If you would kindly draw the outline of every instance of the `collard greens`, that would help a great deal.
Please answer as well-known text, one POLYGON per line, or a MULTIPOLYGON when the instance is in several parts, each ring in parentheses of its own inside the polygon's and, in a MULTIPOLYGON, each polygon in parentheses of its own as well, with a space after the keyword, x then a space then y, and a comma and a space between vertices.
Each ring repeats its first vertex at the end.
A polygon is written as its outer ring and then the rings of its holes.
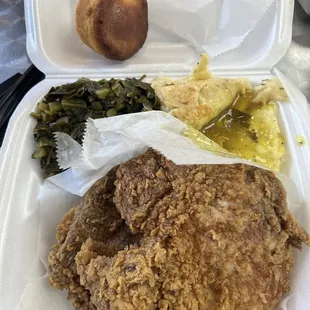
POLYGON ((160 109, 160 105, 159 100, 149 83, 143 82, 144 76, 139 79, 133 78, 127 78, 124 80, 115 79, 95 81, 84 78, 82 78, 73 83, 51 88, 49 92, 38 104, 37 111, 30 114, 38 120, 33 132, 36 143, 36 149, 32 156, 35 159, 40 159, 42 168, 45 172, 45 178, 61 172, 57 164, 56 151, 56 145, 54 136, 54 132, 63 132, 68 134, 79 143, 81 144, 85 127, 85 123, 88 118, 94 119, 114 116, 119 115, 160 109))

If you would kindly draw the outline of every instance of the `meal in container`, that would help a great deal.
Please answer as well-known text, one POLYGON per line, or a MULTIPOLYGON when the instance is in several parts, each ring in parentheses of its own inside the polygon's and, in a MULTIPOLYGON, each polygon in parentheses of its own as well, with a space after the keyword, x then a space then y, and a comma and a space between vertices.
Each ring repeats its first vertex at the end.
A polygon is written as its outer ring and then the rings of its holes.
POLYGON ((289 212, 285 189, 273 171, 280 171, 286 146, 276 116, 276 102, 289 100, 278 79, 266 80, 254 87, 247 78, 230 78, 214 77, 208 69, 208 58, 204 54, 190 76, 179 79, 160 77, 146 83, 145 77, 94 81, 83 78, 73 83, 55 87, 38 103, 38 110, 31 115, 38 120, 33 134, 38 146, 32 157, 40 159, 46 177, 62 172, 57 165, 57 149, 54 133, 60 131, 68 134, 79 143, 83 143, 83 135, 87 118, 100 118, 161 109, 187 124, 189 130, 183 133, 204 149, 202 141, 211 141, 216 147, 229 155, 250 160, 257 165, 233 164, 176 165, 151 147, 144 153, 116 166, 89 189, 77 206, 73 206, 63 217, 56 230, 57 243, 52 247, 48 260, 50 271, 50 284, 55 288, 66 291, 68 298, 76 309, 267 309, 274 309, 289 289, 289 280, 294 261, 293 248, 301 249, 303 243, 310 246, 310 237, 289 212))

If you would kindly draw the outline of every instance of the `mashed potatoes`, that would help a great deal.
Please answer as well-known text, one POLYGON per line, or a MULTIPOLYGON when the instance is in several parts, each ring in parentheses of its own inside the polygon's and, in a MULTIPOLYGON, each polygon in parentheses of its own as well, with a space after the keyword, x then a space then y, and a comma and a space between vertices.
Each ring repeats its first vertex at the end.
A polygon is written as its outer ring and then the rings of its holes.
POLYGON ((234 106, 230 109, 217 120, 207 126, 203 130, 204 134, 222 147, 230 152, 238 155, 243 158, 251 160, 276 171, 280 171, 281 162, 285 152, 283 139, 276 118, 276 105, 272 102, 263 105, 252 103, 253 92, 248 92, 245 96, 241 96, 236 102, 234 106))
POLYGON ((275 101, 282 101, 288 99, 279 79, 264 80, 260 86, 253 88, 248 79, 244 78, 233 79, 213 77, 207 67, 208 63, 207 55, 203 55, 200 62, 189 78, 175 81, 168 78, 155 79, 152 85, 162 104, 162 109, 172 114, 192 127, 202 132, 209 138, 226 150, 243 158, 248 159, 274 170, 279 171, 285 151, 284 142, 276 117, 276 106, 275 101))
POLYGON ((206 80, 186 80, 178 81, 170 85, 168 85, 157 87, 155 81, 152 85, 157 95, 163 104, 163 109, 170 112, 176 117, 184 121, 189 125, 199 130, 235 101, 236 96, 240 94, 245 94, 246 90, 251 88, 249 81, 246 79, 233 79, 211 78, 206 80))

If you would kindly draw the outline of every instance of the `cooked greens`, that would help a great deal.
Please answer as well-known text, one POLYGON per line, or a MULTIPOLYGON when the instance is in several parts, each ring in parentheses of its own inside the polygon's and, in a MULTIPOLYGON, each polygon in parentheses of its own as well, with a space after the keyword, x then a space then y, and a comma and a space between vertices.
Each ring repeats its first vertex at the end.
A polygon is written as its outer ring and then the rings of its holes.
POLYGON ((156 110, 160 110, 160 102, 150 84, 143 82, 144 76, 139 79, 133 78, 127 78, 124 80, 115 79, 94 81, 84 78, 79 79, 76 82, 57 87, 53 87, 49 92, 38 104, 37 111, 30 114, 37 120, 37 124, 34 130, 34 138, 36 142, 36 149, 32 156, 35 159, 40 159, 42 168, 45 172, 45 178, 61 172, 57 164, 56 151, 56 145, 54 135, 55 132, 63 132, 68 134, 79 143, 81 144, 85 127, 85 123, 88 118, 94 119, 144 111, 156 110))

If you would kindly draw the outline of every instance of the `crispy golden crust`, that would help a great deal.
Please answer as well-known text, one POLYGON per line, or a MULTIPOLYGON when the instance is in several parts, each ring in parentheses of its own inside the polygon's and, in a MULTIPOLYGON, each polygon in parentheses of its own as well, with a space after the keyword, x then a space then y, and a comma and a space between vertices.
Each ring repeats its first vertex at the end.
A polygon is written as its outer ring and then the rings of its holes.
POLYGON ((229 165, 176 165, 151 148, 145 153, 118 166, 93 186, 85 196, 80 204, 65 215, 57 231, 57 243, 52 249, 49 258, 51 284, 58 289, 69 289, 68 297, 76 308, 82 310, 182 310, 186 309, 221 310, 269 310, 275 308, 284 293, 289 290, 289 275, 294 262, 292 246, 300 248, 302 242, 310 245, 310 237, 297 223, 287 208, 285 188, 273 173, 254 167, 241 164, 229 165))
POLYGON ((129 58, 135 54, 143 45, 146 39, 148 30, 148 9, 146 0, 79 0, 76 12, 76 28, 79 35, 84 44, 85 44, 97 52, 112 60, 124 60, 129 58))
POLYGON ((101 244, 88 239, 76 257, 77 270, 82 284, 90 291, 93 304, 99 309, 132 310, 182 310, 186 309, 223 310, 246 310, 250 309, 265 310, 275 309, 283 294, 289 290, 289 276, 293 263, 292 246, 301 246, 301 242, 310 243, 308 234, 300 228, 287 208, 285 189, 273 173, 258 168, 240 164, 232 165, 213 165, 177 166, 154 151, 149 151, 121 165, 117 171, 116 187, 114 195, 114 203, 129 227, 144 234, 138 245, 131 245, 112 257, 100 255, 101 244))
POLYGON ((111 199, 114 192, 114 187, 113 183, 116 177, 114 168, 107 176, 97 181, 85 195, 79 205, 66 213, 57 228, 56 238, 58 243, 52 247, 48 260, 50 269, 50 284, 54 287, 59 289, 68 291, 68 298, 76 309, 83 310, 93 310, 97 309, 91 301, 91 297, 88 290, 84 286, 80 284, 80 279, 76 271, 75 256, 80 250, 83 243, 89 238, 93 240, 103 242, 100 253, 109 256, 113 256, 129 244, 136 242, 141 237, 132 234, 121 218, 111 199))

